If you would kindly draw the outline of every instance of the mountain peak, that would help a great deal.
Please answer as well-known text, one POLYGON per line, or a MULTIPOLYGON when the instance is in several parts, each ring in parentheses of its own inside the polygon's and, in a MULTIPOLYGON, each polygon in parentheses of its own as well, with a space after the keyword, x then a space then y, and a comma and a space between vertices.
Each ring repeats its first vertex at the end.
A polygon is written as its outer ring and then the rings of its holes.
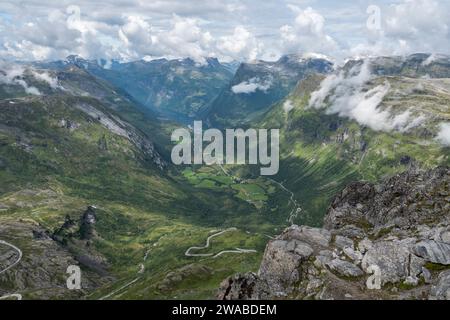
POLYGON ((287 62, 290 63, 294 62, 295 63, 299 63, 303 62, 307 60, 323 60, 331 62, 330 58, 322 54, 314 53, 309 53, 301 54, 296 53, 292 54, 287 54, 282 56, 278 61, 278 63, 283 63, 287 62))
POLYGON ((355 66, 363 63, 363 61, 369 61, 371 66, 372 72, 377 75, 392 76, 399 75, 416 78, 421 77, 442 78, 446 78, 450 77, 450 56, 441 54, 419 53, 403 56, 377 56, 357 57, 347 60, 343 67, 345 70, 349 70, 355 66))
POLYGON ((65 60, 66 61, 70 63, 85 62, 87 62, 88 61, 79 55, 73 54, 68 56, 67 56, 65 60))

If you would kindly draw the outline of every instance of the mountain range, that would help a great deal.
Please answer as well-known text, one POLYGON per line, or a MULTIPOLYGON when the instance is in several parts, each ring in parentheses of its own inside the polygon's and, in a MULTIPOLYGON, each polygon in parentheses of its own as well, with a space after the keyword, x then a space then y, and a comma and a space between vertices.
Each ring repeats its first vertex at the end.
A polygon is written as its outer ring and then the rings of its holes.
POLYGON ((216 58, 207 58, 205 64, 200 64, 188 58, 171 60, 162 59, 147 61, 137 61, 126 63, 99 61, 89 61, 77 56, 70 56, 64 61, 59 61, 40 65, 44 67, 63 69, 69 65, 73 65, 100 79, 104 80, 125 92, 140 104, 164 117, 176 120, 183 123, 187 123, 195 119, 220 92, 233 76, 235 69, 235 64, 221 64, 216 58))
POLYGON ((450 57, 415 53, 406 57, 379 57, 349 60, 341 67, 324 58, 287 55, 274 62, 222 63, 210 57, 203 65, 189 59, 140 61, 126 63, 86 60, 76 55, 60 61, 5 64, 0 67, 0 240, 20 248, 20 253, 0 241, 0 296, 18 292, 27 299, 68 298, 97 299, 213 298, 222 280, 236 273, 259 270, 267 242, 287 227, 296 224, 320 228, 334 198, 352 182, 362 180, 373 185, 405 170, 427 170, 450 165, 450 57), (189 126, 193 120, 203 120, 210 128, 280 128, 280 173, 270 178, 260 176, 254 166, 225 165, 221 166, 174 166, 170 161, 171 132, 176 128, 189 126), (83 291, 65 290, 66 267, 71 264, 82 266, 83 291))

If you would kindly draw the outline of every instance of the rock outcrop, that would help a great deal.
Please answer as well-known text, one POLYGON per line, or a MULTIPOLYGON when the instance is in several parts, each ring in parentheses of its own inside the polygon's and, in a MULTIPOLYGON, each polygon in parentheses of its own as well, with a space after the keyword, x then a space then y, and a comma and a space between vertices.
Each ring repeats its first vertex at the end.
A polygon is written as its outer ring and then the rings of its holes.
POLYGON ((82 216, 80 223, 80 227, 79 231, 81 240, 90 240, 96 237, 95 224, 97 219, 95 210, 97 209, 93 206, 89 206, 82 216))
POLYGON ((324 229, 292 225, 268 244, 258 273, 239 274, 226 279, 219 290, 218 298, 223 299, 416 299, 450 299, 450 169, 442 167, 427 171, 422 171, 413 168, 404 173, 395 176, 377 185, 366 182, 352 183, 335 197, 325 218, 324 229))
POLYGON ((74 219, 69 216, 66 216, 64 223, 51 234, 51 238, 58 243, 65 249, 72 253, 76 260, 82 265, 89 268, 99 274, 104 275, 108 274, 107 270, 109 266, 105 257, 96 250, 92 244, 100 238, 96 230, 95 226, 97 222, 97 208, 94 206, 88 206, 86 210, 80 215, 79 219, 74 219))
POLYGON ((84 294, 110 282, 111 278, 101 276, 90 268, 84 267, 70 250, 52 239, 48 231, 38 224, 30 220, 17 219, 18 221, 2 217, 0 224, 0 296, 16 293, 20 293, 25 300, 32 299, 80 299, 84 294), (82 276, 82 290, 68 290, 66 286, 67 268, 72 265, 77 265, 83 267, 82 276), (9 245, 5 245, 6 242, 13 245, 18 249, 14 249, 9 245))

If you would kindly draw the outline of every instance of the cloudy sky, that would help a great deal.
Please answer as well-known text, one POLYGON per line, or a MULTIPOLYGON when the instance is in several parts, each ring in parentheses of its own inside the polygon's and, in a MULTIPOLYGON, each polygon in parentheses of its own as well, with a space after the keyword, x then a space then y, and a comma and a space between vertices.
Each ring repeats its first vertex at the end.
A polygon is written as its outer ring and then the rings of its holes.
POLYGON ((77 54, 90 59, 106 58, 126 61, 162 57, 178 58, 190 57, 200 62, 207 56, 216 57, 224 61, 261 59, 273 60, 286 53, 321 53, 338 60, 357 55, 392 54, 403 54, 417 52, 450 53, 450 0, 264 0, 206 0, 123 0, 75 1, 1 0, 0 5, 0 59, 31 60, 48 60, 64 58, 70 54, 77 54))

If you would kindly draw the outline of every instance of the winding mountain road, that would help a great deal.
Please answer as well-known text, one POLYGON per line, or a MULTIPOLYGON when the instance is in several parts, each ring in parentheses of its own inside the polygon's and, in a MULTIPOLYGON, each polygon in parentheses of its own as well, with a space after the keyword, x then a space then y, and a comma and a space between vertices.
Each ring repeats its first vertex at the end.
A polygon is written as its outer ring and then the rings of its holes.
MULTIPOLYGON (((16 261, 4 269, 2 270, 0 270, 0 274, 2 274, 9 270, 19 263, 21 261, 23 254, 21 250, 21 249, 12 244, 2 240, 0 240, 0 245, 4 245, 9 247, 16 251, 18 253, 18 257, 16 261)), ((1 295, 0 300, 3 300, 11 298, 15 298, 18 300, 22 300, 22 296, 19 294, 10 294, 8 295, 2 296, 1 295)))
POLYGON ((222 254, 229 253, 257 253, 257 251, 252 249, 246 249, 236 248, 236 250, 224 250, 216 254, 213 258, 216 258, 222 255, 222 254))
POLYGON ((22 295, 18 294, 9 294, 11 295, 7 295, 0 297, 0 300, 5 300, 11 298, 16 298, 16 300, 22 300, 22 295))
POLYGON ((258 252, 256 251, 257 250, 236 248, 235 250, 223 250, 215 254, 214 253, 202 254, 196 254, 189 252, 192 250, 201 250, 209 248, 211 240, 212 239, 223 234, 227 232, 233 231, 237 231, 238 229, 233 227, 213 234, 211 235, 207 238, 205 246, 200 247, 194 246, 187 249, 185 253, 185 256, 190 257, 211 257, 216 258, 226 253, 236 253, 240 254, 247 253, 254 253, 258 252))

